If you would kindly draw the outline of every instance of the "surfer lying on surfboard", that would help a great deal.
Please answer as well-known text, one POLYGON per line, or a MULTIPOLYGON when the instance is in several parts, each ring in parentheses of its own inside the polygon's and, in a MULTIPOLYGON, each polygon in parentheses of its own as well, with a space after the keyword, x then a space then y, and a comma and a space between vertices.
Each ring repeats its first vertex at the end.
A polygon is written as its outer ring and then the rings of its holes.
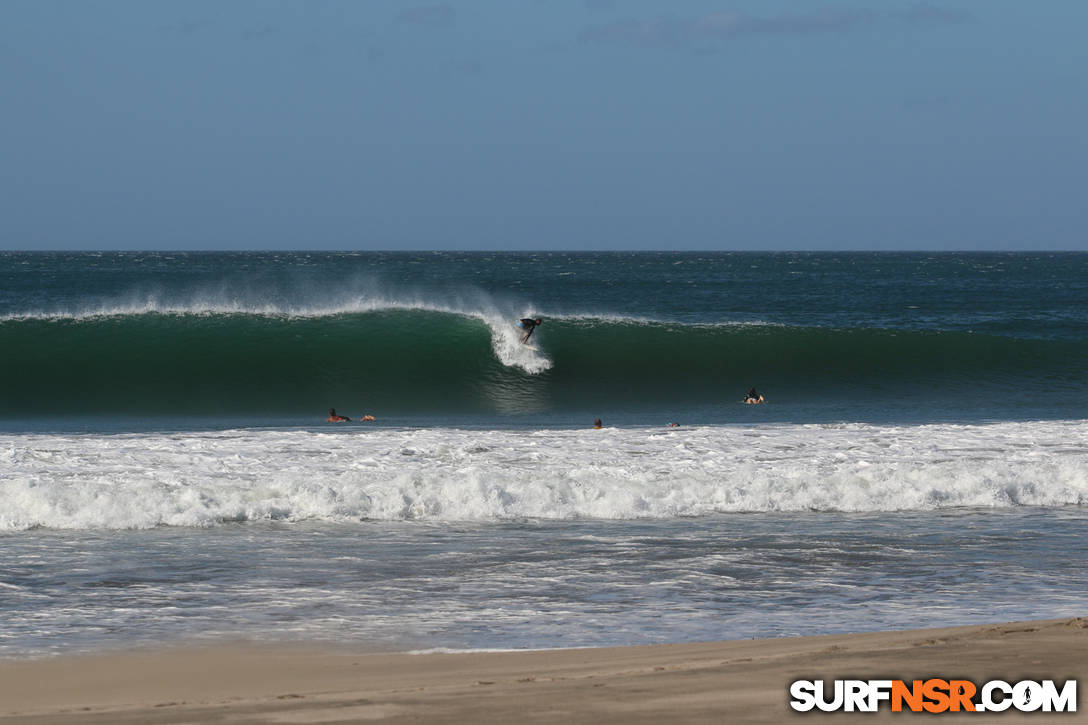
POLYGON ((764 398, 763 395, 759 394, 753 386, 748 392, 744 400, 745 403, 750 404, 760 404, 764 402, 764 398))
MULTIPOLYGON (((346 416, 342 416, 337 414, 334 408, 330 408, 327 422, 350 422, 353 420, 346 416)), ((376 419, 372 414, 365 414, 359 418, 359 422, 364 422, 375 421, 376 419)))
POLYGON ((542 319, 538 318, 534 320, 530 318, 522 318, 516 324, 527 331, 521 341, 524 345, 526 343, 536 327, 542 324, 542 319))
POLYGON ((350 422, 351 420, 349 417, 343 416, 337 414, 334 408, 329 408, 329 417, 327 418, 327 422, 350 422))

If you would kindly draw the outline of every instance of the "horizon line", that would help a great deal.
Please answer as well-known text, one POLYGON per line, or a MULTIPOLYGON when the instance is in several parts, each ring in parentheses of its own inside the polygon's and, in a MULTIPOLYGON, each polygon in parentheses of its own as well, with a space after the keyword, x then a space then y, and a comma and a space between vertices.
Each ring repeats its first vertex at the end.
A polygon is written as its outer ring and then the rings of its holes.
POLYGON ((202 254, 221 253, 308 253, 312 254, 375 253, 389 254, 404 253, 472 253, 529 254, 653 253, 668 253, 687 254, 691 253, 794 254, 832 254, 855 253, 882 254, 954 254, 971 253, 994 254, 1087 254, 1088 249, 924 249, 856 249, 852 248, 830 249, 626 249, 521 249, 455 248, 421 248, 400 249, 356 249, 334 248, 307 249, 295 248, 239 248, 235 249, 189 248, 150 249, 144 248, 88 248, 0 249, 0 254, 71 253, 198 253, 202 254))

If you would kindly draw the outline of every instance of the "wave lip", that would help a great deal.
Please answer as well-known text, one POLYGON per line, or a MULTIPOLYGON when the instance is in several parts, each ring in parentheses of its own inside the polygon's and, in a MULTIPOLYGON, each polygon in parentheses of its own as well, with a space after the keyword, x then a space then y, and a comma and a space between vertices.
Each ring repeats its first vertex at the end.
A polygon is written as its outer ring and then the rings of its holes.
POLYGON ((755 428, 714 427, 666 430, 469 431, 449 429, 342 431, 233 431, 221 433, 41 436, 0 436, 0 462, 9 473, 0 484, 0 529, 120 529, 165 526, 203 527, 250 521, 461 521, 494 522, 522 519, 658 519, 732 512, 935 510, 962 507, 1068 506, 1088 504, 1088 420, 961 426, 784 425, 755 428))
POLYGON ((512 325, 515 313, 511 310, 501 310, 496 302, 486 295, 477 292, 469 299, 450 303, 430 300, 423 296, 338 295, 331 301, 303 303, 272 303, 234 298, 223 293, 211 295, 195 294, 184 300, 169 300, 156 295, 133 296, 126 300, 101 301, 76 308, 27 311, 0 315, 0 323, 44 320, 49 321, 89 321, 157 315, 172 317, 249 316, 285 319, 313 319, 396 311, 416 311, 455 315, 483 322, 490 329, 494 354, 505 365, 518 367, 530 373, 538 373, 551 367, 551 360, 537 350, 521 346, 518 332, 512 325))

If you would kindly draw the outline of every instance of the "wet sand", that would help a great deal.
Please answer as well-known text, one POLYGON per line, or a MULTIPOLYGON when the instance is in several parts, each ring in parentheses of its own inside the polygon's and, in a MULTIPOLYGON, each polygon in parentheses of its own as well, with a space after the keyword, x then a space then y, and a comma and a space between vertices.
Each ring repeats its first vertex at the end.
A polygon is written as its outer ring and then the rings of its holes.
MULTIPOLYGON (((979 683, 992 679, 1081 679, 1088 675, 1088 618, 921 630, 810 637, 590 649, 442 654, 393 654, 357 652, 333 646, 266 646, 250 643, 0 662, 0 718, 6 723, 326 723, 371 722, 402 723, 775 723, 787 718, 813 722, 911 720, 909 713, 850 714, 794 713, 789 706, 789 685, 794 679, 892 679, 963 678, 979 683)), ((942 714, 940 721, 997 722, 1088 722, 1087 704, 1076 713, 942 714)))

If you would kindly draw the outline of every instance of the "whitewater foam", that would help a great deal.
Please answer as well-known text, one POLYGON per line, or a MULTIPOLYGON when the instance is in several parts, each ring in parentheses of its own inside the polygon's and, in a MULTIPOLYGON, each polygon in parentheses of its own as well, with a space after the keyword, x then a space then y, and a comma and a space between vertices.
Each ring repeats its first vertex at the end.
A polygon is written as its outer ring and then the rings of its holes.
POLYGON ((1088 421, 881 427, 861 424, 659 429, 549 430, 531 432, 436 429, 241 430, 222 432, 109 435, 0 435, 0 462, 5 472, 0 485, 0 528, 124 529, 163 526, 208 527, 228 522, 330 520, 501 521, 523 519, 620 519, 690 517, 723 512, 788 511, 897 511, 964 507, 1064 506, 1088 504, 1088 421))

